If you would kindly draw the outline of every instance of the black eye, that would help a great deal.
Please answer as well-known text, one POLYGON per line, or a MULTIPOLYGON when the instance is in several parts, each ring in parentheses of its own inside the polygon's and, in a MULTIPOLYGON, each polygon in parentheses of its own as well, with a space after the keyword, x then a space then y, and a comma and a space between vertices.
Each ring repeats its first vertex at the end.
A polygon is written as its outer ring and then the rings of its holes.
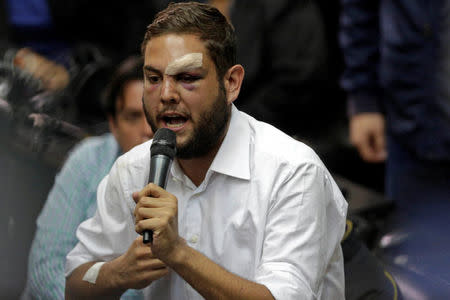
POLYGON ((200 79, 200 77, 198 76, 187 74, 181 74, 177 76, 177 80, 180 81, 187 82, 185 83, 190 83, 195 82, 195 81, 200 79))

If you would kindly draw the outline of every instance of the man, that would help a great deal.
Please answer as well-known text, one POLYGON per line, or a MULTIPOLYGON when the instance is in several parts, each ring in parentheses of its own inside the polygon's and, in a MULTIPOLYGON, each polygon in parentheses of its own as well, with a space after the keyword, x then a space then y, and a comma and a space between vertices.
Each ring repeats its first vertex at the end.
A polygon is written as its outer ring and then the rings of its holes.
POLYGON ((37 229, 29 257, 27 288, 24 294, 24 298, 50 299, 62 299, 64 295, 64 288, 65 284, 64 273, 65 256, 77 243, 75 232, 78 225, 83 221, 93 215, 96 209, 95 195, 97 186, 100 181, 109 171, 116 158, 136 145, 146 141, 153 136, 151 129, 145 119, 141 101, 143 88, 142 75, 142 59, 134 56, 125 61, 117 70, 107 90, 105 98, 105 107, 108 117, 111 134, 86 139, 73 150, 56 179, 55 183, 48 197, 45 205, 37 221, 37 229))
POLYGON ((150 142, 140 145, 118 159, 98 189, 98 209, 94 217, 81 224, 77 232, 80 243, 67 255, 66 274, 66 298, 117 298, 128 288, 143 289, 147 299, 297 299, 344 299, 343 261, 340 243, 344 230, 347 205, 331 176, 312 150, 272 127, 238 111, 232 103, 238 97, 244 74, 244 68, 235 62, 235 37, 232 27, 220 12, 209 5, 189 2, 171 5, 159 14, 147 30, 142 47, 144 58, 144 103, 147 119, 153 130, 164 127, 176 132, 177 157, 171 168, 166 189, 147 183, 150 166, 150 142), (145 230, 153 230, 153 242, 149 245, 143 243, 139 234, 145 230))
POLYGON ((366 0, 341 0, 342 6, 340 41, 346 63, 346 69, 341 83, 349 94, 350 137, 364 159, 369 162, 386 162, 386 195, 395 201, 397 207, 394 231, 403 231, 407 237, 404 241, 382 245, 383 253, 393 258, 401 255, 408 258, 402 266, 423 275, 425 279, 437 276, 440 280, 431 280, 430 286, 426 286, 426 280, 414 283, 415 288, 421 286, 428 298, 445 298, 448 294, 448 284, 436 285, 435 282, 450 282, 450 237, 447 232, 449 223, 448 214, 450 207, 450 45, 450 1, 366 0), (443 291, 442 295, 437 290, 443 291))
POLYGON ((237 56, 239 61, 245 68, 246 74, 236 107, 260 120, 271 124, 290 135, 295 135, 303 139, 313 138, 317 140, 319 134, 329 133, 329 129, 337 118, 336 108, 339 103, 334 96, 329 98, 330 84, 329 75, 330 67, 327 61, 328 49, 325 37, 325 27, 319 10, 316 1, 282 0, 274 1, 257 0, 251 1, 218 0, 210 0, 209 3, 217 7, 224 15, 228 17, 235 29, 238 43, 237 56), (267 74, 271 74, 271 79, 267 80, 267 74), (315 117, 320 112, 321 118, 315 117))
POLYGON ((450 43, 450 1, 434 1, 430 2, 398 0, 392 1, 358 1, 342 0, 342 10, 340 40, 347 66, 341 84, 349 93, 350 138, 364 160, 375 163, 387 160, 386 194, 393 199, 402 210, 420 205, 420 210, 431 205, 430 200, 441 207, 448 202, 450 195, 448 180, 450 173, 450 59, 449 55, 450 43))

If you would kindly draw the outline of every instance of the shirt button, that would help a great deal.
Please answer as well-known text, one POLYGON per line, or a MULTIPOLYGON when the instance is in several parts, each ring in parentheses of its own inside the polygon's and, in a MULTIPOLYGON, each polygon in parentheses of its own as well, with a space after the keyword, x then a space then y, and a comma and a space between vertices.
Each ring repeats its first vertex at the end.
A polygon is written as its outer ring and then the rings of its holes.
POLYGON ((197 243, 199 238, 198 235, 193 235, 189 240, 190 243, 195 244, 197 243))

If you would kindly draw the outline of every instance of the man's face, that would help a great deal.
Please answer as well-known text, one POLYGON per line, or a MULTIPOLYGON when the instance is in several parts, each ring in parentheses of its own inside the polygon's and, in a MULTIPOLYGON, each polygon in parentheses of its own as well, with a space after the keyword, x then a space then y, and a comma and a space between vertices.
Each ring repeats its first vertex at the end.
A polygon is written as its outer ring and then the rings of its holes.
POLYGON ((133 80, 126 83, 124 87, 123 96, 116 100, 116 114, 115 118, 109 117, 110 130, 118 141, 119 145, 123 152, 126 152, 135 146, 144 142, 152 138, 153 133, 146 120, 142 104, 143 82, 138 80, 133 80))
POLYGON ((230 113, 230 107, 227 101, 224 87, 218 80, 214 63, 210 58, 204 45, 195 35, 185 34, 180 35, 172 34, 168 34, 152 38, 146 46, 144 68, 144 94, 143 101, 147 119, 154 131, 163 127, 173 130, 177 137, 177 157, 187 159, 206 155, 217 146, 223 137, 230 113))

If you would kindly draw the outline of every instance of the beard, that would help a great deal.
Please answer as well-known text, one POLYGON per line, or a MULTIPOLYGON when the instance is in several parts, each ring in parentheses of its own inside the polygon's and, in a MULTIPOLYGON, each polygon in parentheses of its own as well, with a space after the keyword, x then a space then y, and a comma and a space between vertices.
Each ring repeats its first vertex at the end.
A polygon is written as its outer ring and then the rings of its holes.
MULTIPOLYGON (((199 119, 189 139, 182 144, 177 143, 177 157, 181 159, 190 159, 204 156, 211 152, 222 140, 227 124, 230 118, 231 108, 227 105, 225 89, 222 82, 219 86, 218 95, 209 109, 201 114, 199 119)), ((147 121, 155 133, 158 128, 156 122, 150 115, 145 105, 145 101, 143 101, 144 110, 147 121)))

